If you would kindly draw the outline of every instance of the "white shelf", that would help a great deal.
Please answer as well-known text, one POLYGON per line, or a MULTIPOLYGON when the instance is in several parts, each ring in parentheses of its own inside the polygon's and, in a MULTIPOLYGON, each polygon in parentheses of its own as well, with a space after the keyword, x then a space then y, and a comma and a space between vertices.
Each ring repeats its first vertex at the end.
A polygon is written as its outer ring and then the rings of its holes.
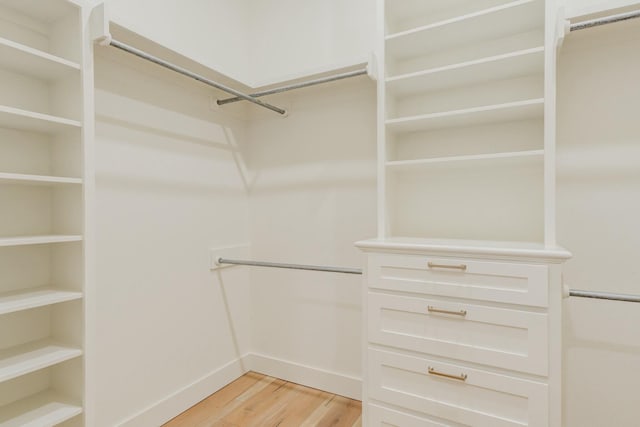
POLYGON ((44 80, 55 80, 68 75, 79 73, 80 67, 78 64, 36 49, 0 37, 0 68, 4 68, 9 69, 44 80))
POLYGON ((524 163, 528 163, 541 162, 544 157, 544 150, 530 150, 526 151, 508 152, 487 154, 456 156, 410 160, 388 161, 386 164, 387 167, 394 170, 409 170, 433 166, 444 165, 483 162, 492 164, 496 162, 504 161, 524 163))
POLYGON ((393 95, 412 95, 418 93, 445 89, 457 86, 464 86, 478 84, 483 82, 507 79, 544 73, 544 46, 475 60, 387 78, 387 88, 393 95))
POLYGON ((79 292, 52 289, 50 288, 32 288, 32 289, 0 294, 0 315, 59 303, 81 299, 83 295, 79 292))
POLYGON ((61 177, 53 176, 47 176, 11 173, 0 173, 0 184, 13 184, 36 185, 46 185, 50 186, 67 185, 77 185, 82 184, 82 179, 78 178, 61 177))
POLYGON ((4 6, 13 9, 39 21, 46 23, 51 23, 74 13, 79 13, 78 5, 76 0, 49 0, 45 1, 39 0, 0 0, 0 6, 4 6))
POLYGON ((497 39, 512 35, 525 33, 537 29, 542 29, 544 25, 544 2, 537 0, 519 0, 502 5, 428 25, 393 34, 386 37, 386 45, 387 55, 399 59, 421 56, 438 51, 445 51, 459 46, 480 43, 484 41, 497 39))
POLYGON ((70 419, 82 413, 83 411, 82 407, 75 404, 69 399, 51 391, 45 391, 0 408, 0 427, 47 427, 54 426, 70 419))
POLYGON ((0 105, 0 127, 11 128, 21 130, 49 133, 55 133, 67 130, 80 128, 82 124, 78 121, 20 109, 7 106, 0 105))
POLYGON ((484 106, 452 111, 434 113, 391 119, 386 121, 387 129, 393 132, 410 132, 432 130, 450 127, 460 127, 538 118, 542 118, 544 111, 544 98, 509 103, 484 106))
POLYGON ((49 340, 43 340, 0 351, 0 382, 7 381, 29 373, 55 365, 82 355, 82 350, 75 348, 66 347, 55 343, 49 340))
POLYGON ((36 236, 29 236, 7 237, 0 237, 0 247, 15 246, 34 245, 41 244, 60 243, 82 241, 82 235, 38 235, 36 236))

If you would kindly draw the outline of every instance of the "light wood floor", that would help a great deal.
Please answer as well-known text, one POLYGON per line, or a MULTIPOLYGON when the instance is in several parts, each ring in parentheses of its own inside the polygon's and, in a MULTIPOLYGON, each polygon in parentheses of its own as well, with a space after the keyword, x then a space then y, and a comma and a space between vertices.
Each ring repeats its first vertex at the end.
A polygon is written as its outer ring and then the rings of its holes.
POLYGON ((164 427, 314 427, 361 427, 361 402, 256 373, 251 371, 165 424, 164 427))

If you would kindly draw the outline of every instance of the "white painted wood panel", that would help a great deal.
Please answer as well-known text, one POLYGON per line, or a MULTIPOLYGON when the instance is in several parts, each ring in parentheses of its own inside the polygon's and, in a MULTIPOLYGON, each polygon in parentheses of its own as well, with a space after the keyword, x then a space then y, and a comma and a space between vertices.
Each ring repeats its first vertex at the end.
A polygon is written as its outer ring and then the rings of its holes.
POLYGON ((369 425, 372 427, 467 427, 461 424, 441 421, 436 421, 387 408, 373 404, 369 404, 367 408, 369 416, 369 425))
POLYGON ((513 263, 506 263, 455 258, 442 258, 416 255, 372 254, 368 258, 369 284, 371 288, 472 299, 544 307, 548 306, 548 267, 544 265, 513 263), (429 267, 429 262, 433 265, 458 266, 466 266, 465 270, 429 267))
POLYGON ((382 294, 370 292, 368 298, 369 319, 368 324, 369 340, 384 345, 426 353, 503 368, 543 375, 548 374, 548 336, 547 331, 548 323, 547 314, 499 308, 433 299, 428 299, 382 294), (446 311, 459 314, 443 313, 439 311, 446 311))
POLYGON ((369 393, 372 398, 455 422, 476 427, 487 427, 544 426, 548 425, 547 384, 471 368, 460 364, 446 363, 426 358, 407 356, 396 353, 369 349, 369 370, 371 377, 369 393), (429 367, 441 373, 457 376, 466 375, 465 381, 446 378, 429 373, 429 367))

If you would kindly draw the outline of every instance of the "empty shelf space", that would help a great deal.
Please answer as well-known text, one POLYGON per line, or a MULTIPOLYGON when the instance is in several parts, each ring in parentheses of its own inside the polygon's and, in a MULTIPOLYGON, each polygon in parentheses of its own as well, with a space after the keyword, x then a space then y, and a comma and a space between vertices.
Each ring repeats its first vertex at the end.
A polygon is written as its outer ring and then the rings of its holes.
POLYGON ((0 67, 12 70, 44 80, 55 80, 68 75, 75 73, 79 75, 80 66, 76 63, 67 60, 4 38, 0 38, 0 67))
POLYGON ((7 381, 29 373, 55 365, 82 355, 82 350, 76 348, 66 347, 48 340, 43 340, 0 351, 0 382, 7 381))
POLYGON ((16 312, 69 301, 77 300, 82 298, 82 293, 78 292, 63 290, 58 290, 50 288, 34 288, 30 289, 0 294, 0 315, 16 312))
POLYGON ((483 161, 482 162, 508 161, 530 162, 539 162, 543 160, 544 156, 544 150, 530 150, 528 151, 522 151, 498 153, 471 155, 431 158, 424 159, 406 160, 390 161, 386 163, 387 167, 396 170, 408 170, 416 168, 431 166, 467 163, 483 161))
POLYGON ((24 174, 8 173, 0 173, 0 184, 13 184, 36 185, 54 186, 61 185, 78 185, 83 183, 82 179, 78 178, 61 177, 24 174))
POLYGON ((534 99, 465 109, 390 119, 386 121, 387 130, 394 132, 409 132, 438 129, 449 127, 460 127, 492 123, 504 122, 537 118, 542 118, 544 111, 544 98, 534 99))
POLYGON ((76 404, 71 400, 52 391, 45 391, 26 398, 0 408, 0 427, 32 427, 55 426, 76 416, 83 412, 82 407, 76 404))
POLYGON ((478 84, 489 81, 512 79, 522 76, 544 73, 544 47, 536 47, 461 63, 390 77, 386 79, 388 91, 393 95, 399 96, 445 89, 457 86, 464 86, 478 84))
POLYGON ((544 3, 539 0, 520 0, 493 7, 476 12, 386 36, 387 55, 400 59, 425 55, 437 51, 447 50, 461 45, 477 43, 487 40, 491 40, 525 32, 544 27, 544 3))
POLYGON ((38 235, 36 236, 28 236, 6 237, 0 237, 0 247, 17 246, 43 244, 60 243, 82 241, 82 235, 38 235))
POLYGON ((56 133, 72 129, 79 129, 82 124, 78 121, 40 113, 24 110, 7 106, 0 105, 0 127, 23 130, 47 133, 56 133))

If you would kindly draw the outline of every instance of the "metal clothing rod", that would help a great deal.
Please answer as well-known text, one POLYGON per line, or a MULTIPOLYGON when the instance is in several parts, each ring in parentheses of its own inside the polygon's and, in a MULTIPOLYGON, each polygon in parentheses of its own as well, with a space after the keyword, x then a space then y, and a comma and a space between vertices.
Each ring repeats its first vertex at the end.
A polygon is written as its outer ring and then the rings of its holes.
MULTIPOLYGON (((339 74, 305 82, 298 83, 290 85, 251 94, 249 95, 255 98, 274 94, 307 87, 339 80, 363 75, 368 73, 366 67, 365 69, 339 74)), ((244 100, 240 97, 235 97, 233 98, 229 98, 217 101, 218 105, 223 105, 244 100)))
POLYGON ((147 53, 113 39, 108 43, 112 46, 129 53, 178 73, 186 76, 218 89, 233 95, 239 98, 253 103, 262 107, 283 115, 287 114, 285 110, 259 100, 229 87, 206 78, 202 76, 153 56, 147 53))
POLYGON ((589 298, 628 302, 640 303, 640 295, 619 294, 613 293, 597 292, 578 290, 571 289, 569 293, 570 296, 575 297, 589 298))
POLYGON ((350 274, 363 274, 362 269, 337 267, 308 265, 291 264, 245 260, 238 260, 219 258, 218 260, 218 264, 226 264, 265 267, 289 269, 304 270, 328 272, 350 274))
POLYGON ((633 11, 609 16, 571 24, 570 29, 571 32, 584 29, 607 24, 628 20, 640 17, 640 10, 633 11))

